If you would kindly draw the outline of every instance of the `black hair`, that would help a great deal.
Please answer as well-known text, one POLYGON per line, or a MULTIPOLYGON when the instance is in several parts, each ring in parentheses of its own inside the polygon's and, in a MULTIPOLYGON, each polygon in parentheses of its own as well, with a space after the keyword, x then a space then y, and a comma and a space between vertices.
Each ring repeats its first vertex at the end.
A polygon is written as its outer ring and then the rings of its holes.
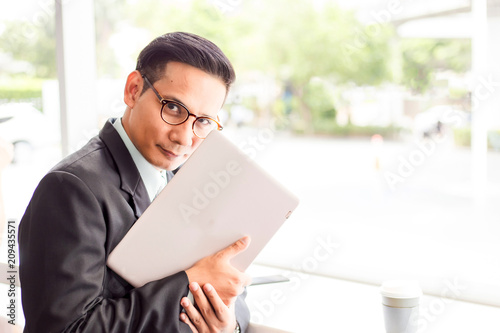
MULTIPOLYGON (((145 47, 138 56, 136 70, 147 77, 152 84, 163 77, 166 64, 172 61, 184 63, 192 66, 221 79, 226 86, 227 92, 235 79, 235 73, 231 63, 219 47, 212 42, 204 38, 194 34, 183 32, 173 32, 162 35, 156 38, 145 47)), ((148 85, 144 85, 142 94, 149 88, 148 85)))

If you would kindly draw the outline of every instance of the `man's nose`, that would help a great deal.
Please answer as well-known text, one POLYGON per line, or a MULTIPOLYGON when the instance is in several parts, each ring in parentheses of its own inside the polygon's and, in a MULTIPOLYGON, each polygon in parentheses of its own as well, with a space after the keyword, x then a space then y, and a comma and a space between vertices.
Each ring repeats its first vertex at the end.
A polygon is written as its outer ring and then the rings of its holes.
POLYGON ((182 146, 191 146, 193 142, 193 138, 194 134, 192 129, 193 127, 193 122, 196 120, 189 117, 190 118, 180 125, 173 126, 170 132, 170 140, 182 146))

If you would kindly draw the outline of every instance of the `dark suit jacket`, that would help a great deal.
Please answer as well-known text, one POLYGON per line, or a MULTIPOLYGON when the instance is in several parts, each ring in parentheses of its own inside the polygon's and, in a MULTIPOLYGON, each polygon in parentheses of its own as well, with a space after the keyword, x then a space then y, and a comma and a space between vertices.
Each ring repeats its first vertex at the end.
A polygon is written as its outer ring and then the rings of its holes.
MULTIPOLYGON (((146 188, 128 150, 109 120, 98 136, 92 139, 85 147, 66 158, 51 170, 41 181, 34 193, 19 227, 20 273, 22 300, 26 321, 25 332, 93 332, 132 332, 190 332, 189 326, 179 321, 180 299, 188 293, 188 279, 184 271, 135 289, 106 266, 107 257, 150 203, 146 188)), ((248 324, 249 312, 240 296, 237 303, 237 320, 244 329, 248 324)), ((171 256, 182 255, 173 252, 171 256)))

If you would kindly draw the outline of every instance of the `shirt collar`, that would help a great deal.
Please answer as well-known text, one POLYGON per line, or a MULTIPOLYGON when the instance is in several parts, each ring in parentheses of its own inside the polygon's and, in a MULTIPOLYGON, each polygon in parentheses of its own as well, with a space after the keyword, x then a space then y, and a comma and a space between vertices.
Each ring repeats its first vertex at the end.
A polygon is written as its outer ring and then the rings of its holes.
POLYGON ((123 126, 120 118, 114 121, 113 126, 117 131, 128 150, 137 168, 144 183, 151 201, 155 198, 158 193, 165 185, 167 181, 166 171, 158 169, 148 162, 137 149, 130 139, 123 126))

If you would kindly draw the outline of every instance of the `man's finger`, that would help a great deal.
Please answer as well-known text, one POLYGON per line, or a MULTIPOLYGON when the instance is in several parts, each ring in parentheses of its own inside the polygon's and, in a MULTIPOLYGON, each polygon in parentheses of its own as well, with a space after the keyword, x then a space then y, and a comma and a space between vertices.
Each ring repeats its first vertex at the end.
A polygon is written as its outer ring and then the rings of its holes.
POLYGON ((185 321, 186 317, 181 314, 180 319, 182 320, 189 325, 189 322, 194 326, 195 327, 197 331, 203 331, 207 328, 207 324, 202 316, 195 307, 189 300, 186 296, 181 299, 181 305, 184 309, 189 321, 185 321))
POLYGON ((219 252, 217 254, 218 257, 222 257, 230 259, 246 249, 249 246, 250 242, 250 238, 249 236, 245 236, 227 247, 219 252))
POLYGON ((204 292, 210 302, 211 305, 218 320, 222 321, 226 319, 228 307, 226 305, 220 298, 215 289, 208 283, 203 286, 203 288, 204 292))
POLYGON ((194 301, 199 311, 207 323, 207 325, 210 320, 210 318, 213 313, 213 310, 206 296, 200 287, 198 283, 194 282, 189 284, 189 288, 192 293, 194 297, 194 301))
POLYGON ((198 330, 194 326, 189 319, 189 318, 185 313, 181 313, 180 316, 180 320, 188 325, 193 333, 198 333, 198 330))

